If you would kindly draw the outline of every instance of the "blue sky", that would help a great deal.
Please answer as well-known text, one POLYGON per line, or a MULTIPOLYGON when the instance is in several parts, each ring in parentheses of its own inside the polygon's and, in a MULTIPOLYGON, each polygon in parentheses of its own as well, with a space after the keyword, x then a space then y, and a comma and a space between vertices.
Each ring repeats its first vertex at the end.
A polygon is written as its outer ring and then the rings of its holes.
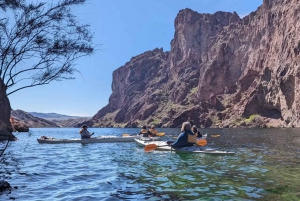
POLYGON ((189 8, 200 13, 214 13, 218 11, 237 12, 241 18, 258 8, 262 4, 262 0, 89 0, 87 4, 82 7, 78 7, 74 9, 74 13, 78 16, 78 20, 83 23, 91 24, 91 29, 94 34, 94 43, 99 44, 98 49, 93 56, 82 58, 76 62, 76 67, 82 72, 76 75, 76 79, 52 83, 19 91, 9 96, 12 109, 20 109, 29 112, 41 112, 48 113, 52 112, 69 115, 88 116, 92 116, 108 103, 108 100, 111 93, 112 72, 126 63, 134 56, 155 48, 162 48, 166 51, 170 50, 170 42, 174 35, 174 20, 180 9, 189 8))

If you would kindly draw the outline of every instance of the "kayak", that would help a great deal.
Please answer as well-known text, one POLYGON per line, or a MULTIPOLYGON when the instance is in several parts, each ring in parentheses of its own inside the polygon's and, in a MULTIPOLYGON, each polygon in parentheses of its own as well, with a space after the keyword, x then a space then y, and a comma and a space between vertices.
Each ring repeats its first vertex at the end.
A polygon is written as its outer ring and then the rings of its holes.
POLYGON ((154 144, 158 147, 154 150, 167 151, 181 152, 192 153, 198 153, 214 155, 233 155, 236 153, 234 152, 226 151, 222 151, 214 149, 202 148, 204 147, 196 146, 184 147, 175 149, 168 145, 166 141, 145 141, 141 139, 134 139, 138 146, 144 147, 147 145, 154 144))
POLYGON ((160 139, 160 137, 154 137, 146 138, 139 136, 103 136, 90 138, 80 139, 82 138, 64 139, 59 139, 51 137, 42 136, 36 140, 40 143, 56 144, 65 143, 100 143, 119 142, 134 142, 135 137, 136 138, 140 138, 144 140, 142 141, 149 141, 156 140, 156 141, 160 139))

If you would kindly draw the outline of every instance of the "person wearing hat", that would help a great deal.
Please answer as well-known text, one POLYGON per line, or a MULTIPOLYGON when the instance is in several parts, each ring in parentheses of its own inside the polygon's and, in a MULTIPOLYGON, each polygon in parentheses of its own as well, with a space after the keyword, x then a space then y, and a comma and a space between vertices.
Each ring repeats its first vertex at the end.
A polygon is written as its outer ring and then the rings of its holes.
POLYGON ((85 124, 81 126, 81 130, 79 132, 81 136, 82 140, 84 138, 91 138, 91 136, 95 133, 91 133, 86 129, 88 128, 87 125, 85 125, 85 124))

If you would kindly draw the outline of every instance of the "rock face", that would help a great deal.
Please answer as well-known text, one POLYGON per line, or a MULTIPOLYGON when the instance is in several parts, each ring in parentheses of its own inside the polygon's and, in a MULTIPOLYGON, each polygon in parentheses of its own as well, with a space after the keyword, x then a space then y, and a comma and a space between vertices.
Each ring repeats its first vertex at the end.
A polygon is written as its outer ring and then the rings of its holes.
POLYGON ((16 140, 17 138, 11 133, 13 130, 13 129, 9 120, 10 118, 10 113, 11 109, 9 100, 6 95, 6 88, 1 79, 0 80, 0 141, 3 140, 16 140))
POLYGON ((15 119, 11 122, 14 130, 12 131, 17 132, 29 132, 29 128, 24 121, 18 120, 19 119, 15 119))
POLYGON ((99 111, 90 122, 93 126, 126 127, 133 127, 152 124, 168 127, 177 127, 184 121, 189 120, 200 127, 300 127, 300 79, 300 39, 298 35, 300 28, 300 9, 298 0, 264 0, 263 4, 258 9, 242 19, 235 13, 218 12, 214 14, 200 14, 189 9, 180 10, 175 20, 175 33, 170 52, 163 52, 162 48, 146 52, 134 57, 126 64, 113 72, 112 94, 109 100, 109 104, 99 111))
POLYGON ((11 112, 11 116, 13 120, 12 123, 15 130, 19 132, 28 132, 29 128, 33 128, 52 127, 59 127, 57 124, 51 121, 36 117, 33 116, 21 110, 12 110, 11 112))

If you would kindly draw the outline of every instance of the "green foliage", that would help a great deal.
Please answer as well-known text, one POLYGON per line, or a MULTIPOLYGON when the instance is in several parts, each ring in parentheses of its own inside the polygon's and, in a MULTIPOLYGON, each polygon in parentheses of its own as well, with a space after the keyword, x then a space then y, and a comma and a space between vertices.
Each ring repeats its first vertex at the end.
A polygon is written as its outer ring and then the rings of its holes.
POLYGON ((9 14, 4 14, 5 17, 0 18, 0 74, 1 80, 6 86, 8 95, 25 88, 48 84, 53 81, 59 81, 71 79, 75 79, 74 73, 79 72, 75 67, 75 61, 81 57, 90 55, 95 51, 92 42, 93 35, 90 30, 88 25, 79 23, 74 14, 73 7, 84 4, 86 0, 63 0, 56 3, 49 1, 40 2, 14 1, 7 1, 0 3, 0 7, 9 14))
POLYGON ((255 123, 255 122, 260 116, 258 114, 255 114, 251 115, 248 119, 242 118, 238 118, 233 120, 232 123, 234 125, 239 127, 240 126, 243 124, 245 124, 242 126, 246 126, 244 125, 255 123))
POLYGON ((158 119, 156 119, 151 122, 149 122, 149 125, 155 125, 155 126, 159 124, 160 122, 160 120, 158 119))
POLYGON ((255 114, 251 115, 248 119, 245 119, 246 124, 247 123, 251 123, 254 122, 257 117, 259 117, 259 115, 255 114))
POLYGON ((232 121, 233 125, 238 126, 239 126, 246 120, 243 118, 239 118, 235 119, 232 121))

